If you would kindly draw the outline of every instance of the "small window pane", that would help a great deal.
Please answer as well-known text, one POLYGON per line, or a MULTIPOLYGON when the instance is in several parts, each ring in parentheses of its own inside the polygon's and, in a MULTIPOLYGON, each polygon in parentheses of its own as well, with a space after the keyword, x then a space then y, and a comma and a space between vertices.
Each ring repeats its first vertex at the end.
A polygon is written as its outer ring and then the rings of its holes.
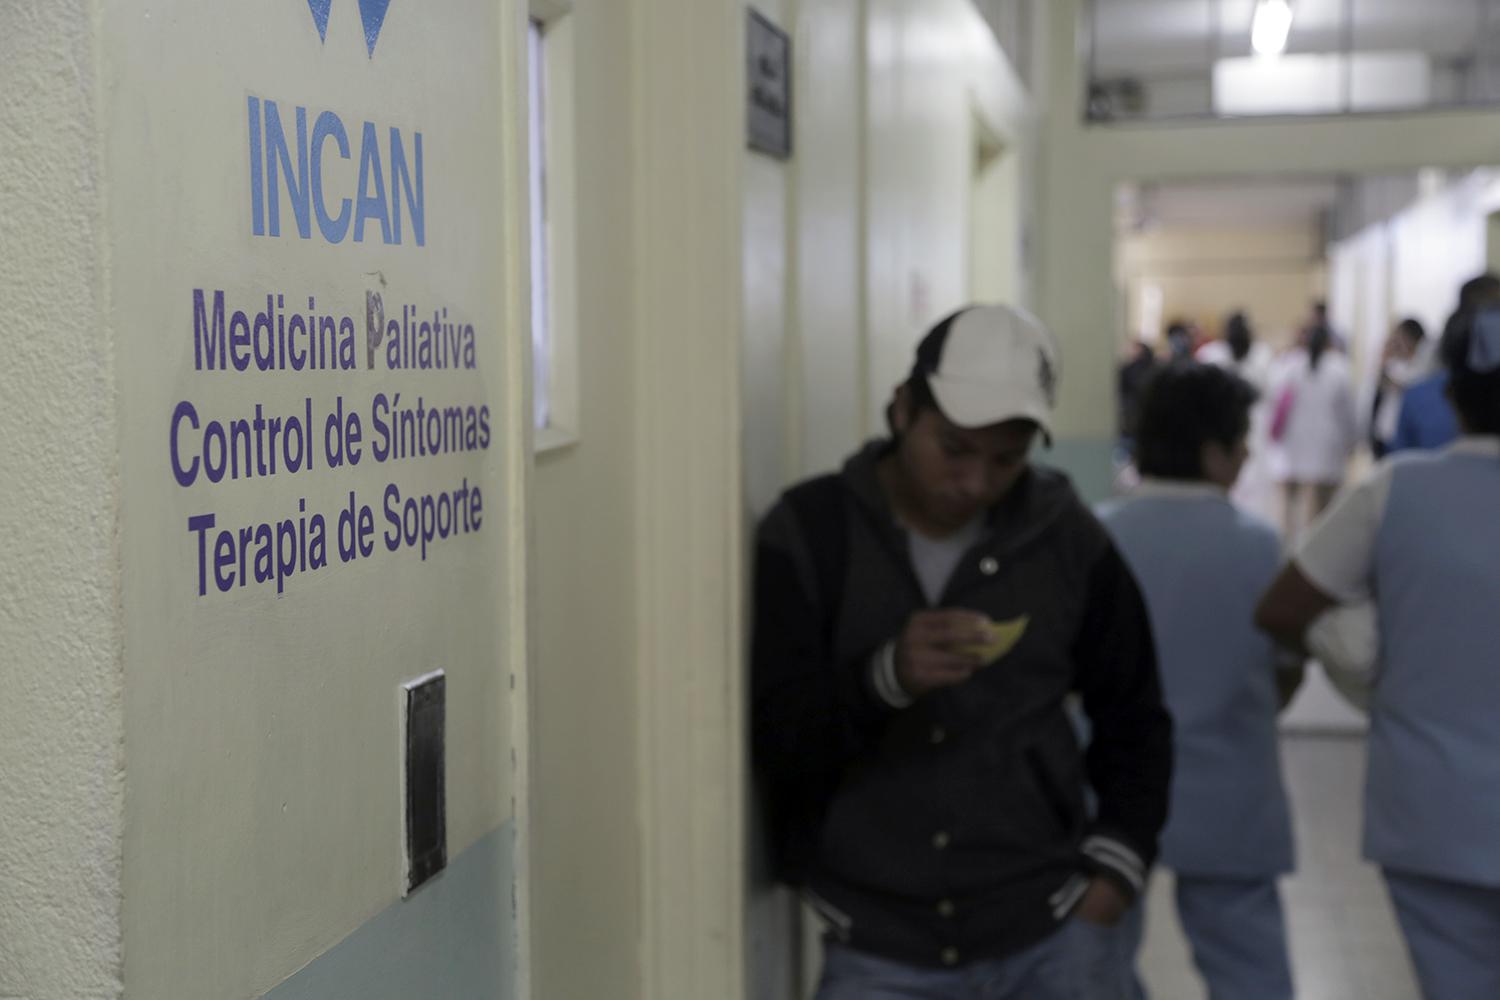
POLYGON ((534 425, 539 429, 547 427, 550 421, 550 386, 552 355, 552 332, 549 308, 549 255, 546 208, 545 62, 543 30, 540 22, 532 21, 529 28, 529 195, 531 282, 531 324, 532 328, 534 425))

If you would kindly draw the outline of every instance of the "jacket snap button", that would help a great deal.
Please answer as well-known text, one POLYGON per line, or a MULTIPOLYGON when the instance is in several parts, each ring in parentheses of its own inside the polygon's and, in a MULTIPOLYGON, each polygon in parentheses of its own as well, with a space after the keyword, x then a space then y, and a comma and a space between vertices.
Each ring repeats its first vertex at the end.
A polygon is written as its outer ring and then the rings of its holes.
POLYGON ((942 850, 946 848, 950 842, 950 835, 944 831, 939 831, 933 836, 932 843, 935 849, 942 850))
POLYGON ((998 572, 999 566, 998 560, 993 557, 986 557, 980 561, 980 571, 985 575, 993 575, 998 572))
POLYGON ((936 744, 942 744, 946 739, 947 735, 945 730, 941 727, 935 727, 931 730, 930 737, 931 743, 936 744))
POLYGON ((939 915, 945 918, 952 918, 955 912, 955 907, 952 901, 944 899, 937 904, 937 911, 939 915))
POLYGON ((944 965, 951 967, 957 965, 959 958, 959 954, 956 948, 948 947, 943 950, 941 954, 941 959, 944 965))

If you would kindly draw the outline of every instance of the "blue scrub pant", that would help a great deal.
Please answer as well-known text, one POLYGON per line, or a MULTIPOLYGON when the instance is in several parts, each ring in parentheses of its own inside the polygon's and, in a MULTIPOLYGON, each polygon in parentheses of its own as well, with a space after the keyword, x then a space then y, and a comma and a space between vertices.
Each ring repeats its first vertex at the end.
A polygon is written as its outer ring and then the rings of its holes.
POLYGON ((1425 1000, 1493 1000, 1500 997, 1500 888, 1445 881, 1385 869, 1385 879, 1425 1000))
POLYGON ((1007 958, 981 960, 951 969, 936 969, 913 966, 864 953, 833 942, 827 944, 823 974, 815 1000, 1128 1000, 1128 976, 1126 958, 1118 928, 1102 928, 1073 918, 1039 944, 1007 958))
MULTIPOLYGON (((1194 964, 1207 985, 1209 1000, 1292 1000, 1294 993, 1283 913, 1275 879, 1223 879, 1177 875, 1176 898, 1179 919, 1191 948, 1194 964)), ((1144 936, 1145 909, 1144 903, 1134 906, 1121 923, 1132 967, 1144 936)), ((1141 1000, 1148 995, 1136 978, 1131 997, 1141 1000)))

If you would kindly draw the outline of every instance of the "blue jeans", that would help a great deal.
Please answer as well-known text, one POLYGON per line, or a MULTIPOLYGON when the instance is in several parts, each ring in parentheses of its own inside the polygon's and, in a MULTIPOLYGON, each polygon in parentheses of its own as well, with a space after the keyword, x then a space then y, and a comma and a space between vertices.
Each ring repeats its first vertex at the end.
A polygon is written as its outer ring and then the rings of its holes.
POLYGON ((816 1000, 1126 1000, 1127 967, 1123 939, 1117 929, 1099 926, 1073 918, 1045 940, 1017 954, 998 959, 982 960, 948 970, 912 966, 864 953, 833 942, 827 944, 824 969, 816 1000))

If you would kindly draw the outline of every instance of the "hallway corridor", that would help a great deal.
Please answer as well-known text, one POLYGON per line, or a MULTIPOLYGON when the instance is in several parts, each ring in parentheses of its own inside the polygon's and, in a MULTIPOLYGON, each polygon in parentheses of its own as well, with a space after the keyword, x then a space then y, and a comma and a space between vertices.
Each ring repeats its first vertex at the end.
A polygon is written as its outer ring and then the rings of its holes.
MULTIPOLYGON (((1292 801, 1298 853, 1298 873, 1282 883, 1298 994, 1301 1000, 1414 1000, 1419 995, 1385 890, 1376 869, 1360 860, 1359 849, 1365 744, 1358 738, 1295 736, 1283 740, 1283 765, 1292 801)), ((1152 883, 1149 925, 1141 969, 1154 1000, 1201 1000, 1204 994, 1176 922, 1170 873, 1161 872, 1152 883)))

